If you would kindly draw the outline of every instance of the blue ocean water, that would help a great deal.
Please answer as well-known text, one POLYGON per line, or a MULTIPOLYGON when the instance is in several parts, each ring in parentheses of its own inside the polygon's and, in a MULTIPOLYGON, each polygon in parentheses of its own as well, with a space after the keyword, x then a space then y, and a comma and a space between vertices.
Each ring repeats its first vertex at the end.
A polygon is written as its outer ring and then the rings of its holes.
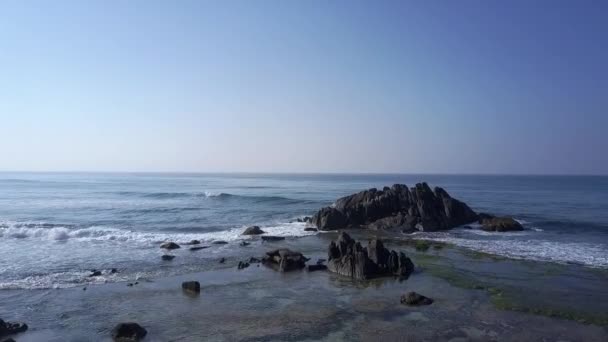
POLYGON ((458 228, 448 232, 432 233, 416 233, 418 237, 450 242, 467 248, 515 258, 578 264, 589 267, 608 268, 608 177, 582 176, 484 176, 462 175, 409 175, 221 174, 178 174, 62 173, 0 173, 0 289, 69 287, 88 282, 111 282, 193 271, 205 266, 205 261, 234 249, 233 244, 201 251, 190 257, 181 258, 170 267, 159 266, 159 243, 168 240, 183 242, 198 238, 205 245, 217 240, 232 241, 243 239, 240 233, 245 226, 259 225, 270 234, 296 237, 317 233, 304 231, 304 223, 293 222, 299 217, 313 214, 318 208, 331 204, 336 198, 365 189, 401 183, 411 186, 424 180, 432 186, 442 186, 453 196, 466 202, 476 211, 510 215, 521 221, 526 229, 522 232, 490 233, 475 229, 458 228), (92 279, 86 277, 92 268, 104 270, 115 267, 127 271, 92 279))

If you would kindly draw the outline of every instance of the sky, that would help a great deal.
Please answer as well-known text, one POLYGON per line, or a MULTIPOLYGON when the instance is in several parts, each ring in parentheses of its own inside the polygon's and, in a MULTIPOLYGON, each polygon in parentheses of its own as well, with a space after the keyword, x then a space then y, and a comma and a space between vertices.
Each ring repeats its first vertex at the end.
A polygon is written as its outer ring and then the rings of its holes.
POLYGON ((54 1, 0 0, 0 171, 259 172, 433 173, 514 174, 608 174, 608 1, 467 1, 183 1, 54 1))

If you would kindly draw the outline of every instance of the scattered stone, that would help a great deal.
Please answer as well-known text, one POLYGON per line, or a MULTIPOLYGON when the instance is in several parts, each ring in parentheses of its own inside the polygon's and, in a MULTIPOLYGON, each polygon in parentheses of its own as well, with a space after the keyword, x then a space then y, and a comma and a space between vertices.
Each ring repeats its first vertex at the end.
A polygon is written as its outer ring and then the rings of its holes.
POLYGON ((286 272, 298 269, 304 268, 306 265, 306 263, 309 259, 303 256, 301 253, 292 251, 288 249, 278 249, 267 253, 267 256, 262 259, 262 263, 278 271, 282 272, 286 272))
POLYGON ((128 282, 127 287, 132 287, 135 285, 133 283, 129 283, 128 282))
POLYGON ((312 223, 321 230, 331 230, 358 227, 372 229, 394 229, 410 231, 414 229, 425 231, 432 231, 443 230, 474 222, 478 219, 478 215, 464 203, 452 198, 444 189, 437 187, 433 190, 425 183, 420 183, 410 190, 406 185, 398 184, 379 190, 374 188, 341 198, 336 201, 334 206, 320 209, 312 218, 312 223))
POLYGON ((305 231, 309 231, 314 232, 318 231, 318 229, 313 227, 308 227, 303 230, 305 231))
POLYGON ((191 251, 195 251, 205 249, 210 247, 208 246, 199 246, 195 247, 190 247, 189 250, 191 251))
POLYGON ((327 270, 327 266, 322 264, 317 264, 313 265, 307 265, 307 271, 311 272, 316 271, 327 270))
POLYGON ((402 295, 400 300, 401 304, 409 305, 412 306, 429 305, 433 303, 433 299, 426 297, 415 292, 409 292, 409 293, 402 295))
POLYGON ((102 272, 100 271, 94 270, 90 271, 93 272, 88 276, 90 277, 94 277, 103 275, 102 274, 102 272))
POLYGON ((176 257, 173 255, 162 255, 162 260, 166 261, 170 261, 174 259, 176 257))
POLYGON ((485 214, 483 215, 486 217, 480 218, 479 222, 481 225, 481 229, 485 231, 505 232, 508 231, 520 231, 524 230, 523 226, 517 221, 510 217, 495 217, 485 214))
POLYGON ((23 323, 13 322, 5 322, 4 320, 0 319, 0 336, 10 335, 18 333, 25 332, 28 328, 27 324, 23 323))
POLYGON ((118 270, 116 268, 112 268, 110 272, 112 274, 118 273, 118 270))
POLYGON ((269 242, 276 241, 285 240, 285 237, 279 236, 261 236, 262 240, 265 241, 269 242))
POLYGON ((182 289, 185 291, 187 291, 195 293, 200 293, 200 283, 197 281, 185 281, 187 282, 182 282, 182 289))
POLYGON ((259 259, 254 257, 252 257, 249 259, 249 263, 260 263, 262 260, 259 259))
POLYGON ((224 263, 226 260, 223 256, 219 261, 219 263, 224 263))
POLYGON ((380 240, 375 239, 369 242, 367 248, 362 247, 360 243, 355 241, 347 234, 343 232, 339 235, 337 242, 332 241, 329 246, 328 251, 328 270, 338 274, 360 280, 378 277, 393 275, 401 277, 407 277, 413 271, 414 266, 411 260, 402 252, 390 251, 384 247, 380 240))
POLYGON ((145 337, 147 333, 146 329, 145 329, 138 324, 133 322, 129 322, 127 323, 121 323, 115 326, 112 332, 112 337, 114 341, 119 342, 130 342, 139 341, 145 337))
POLYGON ((160 248, 162 248, 170 250, 181 248, 177 243, 171 242, 167 242, 160 245, 160 248))
POLYGON ((258 235, 266 233, 258 226, 252 226, 247 228, 246 228, 242 235, 258 235))
POLYGON ((83 286, 83 291, 86 291, 87 289, 86 285, 84 288, 83 286))
POLYGON ((241 241, 239 245, 245 247, 243 246, 247 246, 251 244, 250 243, 245 241, 241 241))
POLYGON ((187 245, 197 245, 201 243, 199 240, 192 240, 189 242, 185 244, 187 245))
POLYGON ((240 261, 237 267, 240 270, 246 268, 250 266, 251 265, 247 262, 240 261))
POLYGON ((220 240, 216 241, 213 241, 212 244, 217 245, 221 245, 228 244, 228 242, 220 240))

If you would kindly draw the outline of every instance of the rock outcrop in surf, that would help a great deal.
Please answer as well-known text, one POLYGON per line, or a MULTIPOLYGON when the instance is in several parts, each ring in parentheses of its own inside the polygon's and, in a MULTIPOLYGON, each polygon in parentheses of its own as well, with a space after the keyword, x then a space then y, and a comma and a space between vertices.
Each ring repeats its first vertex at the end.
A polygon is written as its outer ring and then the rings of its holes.
POLYGON ((359 280, 363 280, 377 277, 388 276, 392 276, 407 277, 414 269, 414 265, 411 260, 402 252, 397 253, 396 251, 385 248, 381 240, 375 239, 370 241, 366 247, 362 247, 360 243, 351 238, 347 233, 342 232, 339 236, 337 241, 332 241, 329 246, 328 251, 328 260, 327 267, 329 271, 348 277, 359 280))
POLYGON ((403 231, 434 231, 450 229, 454 227, 478 221, 478 215, 466 204, 450 196, 443 188, 435 187, 433 191, 426 183, 419 183, 411 189, 401 183, 379 190, 374 188, 338 199, 333 206, 322 208, 312 218, 312 223, 321 230, 331 230, 349 228, 387 229, 399 229, 403 231))

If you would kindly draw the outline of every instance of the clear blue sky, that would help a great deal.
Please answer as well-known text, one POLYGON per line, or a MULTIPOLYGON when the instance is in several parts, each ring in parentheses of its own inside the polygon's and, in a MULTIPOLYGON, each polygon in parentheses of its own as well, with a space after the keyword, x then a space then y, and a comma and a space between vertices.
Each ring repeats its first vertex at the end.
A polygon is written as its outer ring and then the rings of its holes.
POLYGON ((98 1, 0 1, 0 170, 338 172, 474 173, 545 173, 608 174, 608 1, 98 1))

